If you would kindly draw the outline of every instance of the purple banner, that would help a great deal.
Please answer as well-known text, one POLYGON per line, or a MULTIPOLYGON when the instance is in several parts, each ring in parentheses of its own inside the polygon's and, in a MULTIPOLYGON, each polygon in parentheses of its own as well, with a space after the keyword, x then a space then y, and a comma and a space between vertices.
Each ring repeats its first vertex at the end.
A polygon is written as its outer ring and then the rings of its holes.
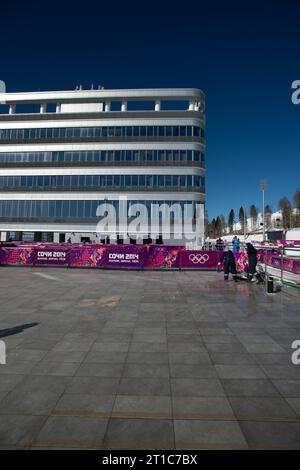
POLYGON ((141 245, 123 246, 118 245, 111 247, 105 252, 103 262, 103 267, 110 268, 133 268, 140 269, 145 267, 146 255, 146 251, 145 246, 141 245))
POLYGON ((69 255, 70 249, 65 247, 58 247, 52 248, 54 247, 44 248, 40 247, 34 249, 34 265, 45 265, 58 266, 56 265, 64 266, 69 264, 69 255))
POLYGON ((25 266, 29 265, 29 266, 34 264, 34 247, 1 247, 1 264, 6 265, 21 265, 25 266))
POLYGON ((295 259, 287 258, 283 258, 282 260, 281 256, 276 255, 272 254, 268 254, 264 256, 263 257, 262 261, 266 261, 266 264, 275 268, 280 269, 283 267, 283 270, 297 274, 300 274, 300 261, 295 259))
POLYGON ((147 247, 147 261, 146 266, 148 269, 161 268, 169 269, 172 268, 178 268, 180 267, 179 263, 180 259, 180 253, 183 249, 183 247, 171 247, 160 245, 151 245, 147 247))
POLYGON ((96 246, 86 245, 81 247, 76 247, 73 249, 71 249, 69 261, 69 265, 75 267, 86 267, 95 268, 102 267, 104 262, 104 255, 108 248, 105 246, 96 246))
POLYGON ((216 269, 217 267, 220 255, 220 252, 212 251, 203 251, 193 250, 185 251, 186 250, 180 252, 180 267, 184 268, 203 269, 216 269))

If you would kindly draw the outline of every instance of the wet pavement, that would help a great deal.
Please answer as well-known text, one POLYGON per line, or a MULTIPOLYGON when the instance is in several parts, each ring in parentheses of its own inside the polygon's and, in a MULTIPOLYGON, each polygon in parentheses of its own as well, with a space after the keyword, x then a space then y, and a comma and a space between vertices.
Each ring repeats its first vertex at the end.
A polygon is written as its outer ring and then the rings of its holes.
POLYGON ((263 287, 245 283, 223 282, 222 275, 214 272, 137 272, 64 269, 12 268, 0 269, 0 337, 7 345, 7 365, 0 365, 0 449, 32 448, 141 449, 214 449, 300 448, 300 367, 291 363, 291 343, 300 337, 300 320, 299 297, 283 293, 267 295, 263 287))

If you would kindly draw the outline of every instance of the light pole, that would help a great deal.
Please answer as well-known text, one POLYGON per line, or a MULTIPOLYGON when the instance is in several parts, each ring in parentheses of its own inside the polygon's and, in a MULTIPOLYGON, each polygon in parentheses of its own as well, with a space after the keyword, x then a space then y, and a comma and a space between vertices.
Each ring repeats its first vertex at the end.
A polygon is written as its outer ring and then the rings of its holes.
POLYGON ((265 241, 265 191, 267 188, 268 184, 266 180, 262 180, 260 184, 260 187, 262 191, 262 196, 263 212, 262 210, 263 215, 262 219, 263 227, 263 241, 265 241))

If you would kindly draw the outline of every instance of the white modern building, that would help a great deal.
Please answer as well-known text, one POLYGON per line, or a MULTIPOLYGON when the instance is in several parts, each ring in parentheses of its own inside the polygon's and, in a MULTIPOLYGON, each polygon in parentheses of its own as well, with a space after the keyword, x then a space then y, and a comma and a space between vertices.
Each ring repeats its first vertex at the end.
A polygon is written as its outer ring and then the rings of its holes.
MULTIPOLYGON (((120 198, 127 201, 129 208, 137 203, 143 203, 149 211, 149 223, 153 218, 152 206, 157 203, 170 207, 177 203, 181 207, 184 218, 203 217, 204 211, 197 212, 196 207, 205 207, 205 138, 204 93, 198 89, 130 89, 108 90, 103 88, 86 90, 81 88, 71 91, 0 93, 0 224, 1 240, 62 241, 66 240, 117 241, 121 243, 150 241, 157 242, 187 244, 177 225, 171 237, 164 230, 165 216, 163 210, 157 232, 154 236, 147 228, 132 235, 118 232, 118 228, 104 233, 97 233, 97 224, 103 215, 98 209, 100 203, 111 204, 118 210, 120 198)), ((176 225, 177 214, 171 210, 171 223, 176 225)))

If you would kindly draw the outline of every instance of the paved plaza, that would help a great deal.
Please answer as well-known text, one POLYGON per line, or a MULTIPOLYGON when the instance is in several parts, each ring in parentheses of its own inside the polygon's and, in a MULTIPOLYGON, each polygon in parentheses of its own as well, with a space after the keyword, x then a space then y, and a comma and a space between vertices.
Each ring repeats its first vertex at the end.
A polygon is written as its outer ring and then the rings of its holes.
POLYGON ((0 365, 0 449, 76 448, 85 449, 224 449, 300 448, 300 365, 291 365, 291 343, 300 337, 300 320, 299 297, 285 293, 266 295, 263 287, 245 283, 224 282, 220 272, 138 272, 40 268, 2 268, 0 272, 0 337, 7 345, 7 365, 0 365))

